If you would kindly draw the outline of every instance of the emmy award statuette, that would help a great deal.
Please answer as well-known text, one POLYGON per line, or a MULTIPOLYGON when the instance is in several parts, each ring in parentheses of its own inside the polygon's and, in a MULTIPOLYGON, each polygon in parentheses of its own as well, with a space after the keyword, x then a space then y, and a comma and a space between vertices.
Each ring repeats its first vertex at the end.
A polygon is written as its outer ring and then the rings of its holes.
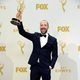
POLYGON ((67 0, 60 0, 62 7, 63 12, 65 12, 65 8, 64 8, 67 3, 67 0))
POLYGON ((24 8, 25 8, 24 1, 25 0, 17 0, 18 4, 17 11, 16 18, 12 18, 11 22, 10 20, 11 24, 16 25, 20 25, 20 21, 22 17, 21 18, 24 8))

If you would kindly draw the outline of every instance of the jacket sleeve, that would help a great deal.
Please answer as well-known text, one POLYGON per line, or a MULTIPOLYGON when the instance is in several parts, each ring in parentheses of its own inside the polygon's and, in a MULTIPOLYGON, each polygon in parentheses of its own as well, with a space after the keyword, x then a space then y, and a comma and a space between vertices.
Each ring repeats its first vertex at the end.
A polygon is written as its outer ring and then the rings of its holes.
POLYGON ((51 65, 52 69, 53 69, 57 59, 58 55, 58 51, 57 40, 55 38, 55 41, 53 45, 52 56, 51 65))
POLYGON ((17 26, 19 31, 19 35, 20 34, 26 38, 32 41, 34 36, 34 34, 27 32, 24 30, 22 22, 19 23, 21 24, 17 26))

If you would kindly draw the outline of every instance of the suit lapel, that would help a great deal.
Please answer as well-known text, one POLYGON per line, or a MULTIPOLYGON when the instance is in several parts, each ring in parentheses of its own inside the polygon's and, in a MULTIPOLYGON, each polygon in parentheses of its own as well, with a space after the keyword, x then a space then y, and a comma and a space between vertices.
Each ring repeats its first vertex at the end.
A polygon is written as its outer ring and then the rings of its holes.
POLYGON ((48 35, 48 39, 47 42, 43 47, 47 46, 49 44, 50 40, 50 35, 48 35))

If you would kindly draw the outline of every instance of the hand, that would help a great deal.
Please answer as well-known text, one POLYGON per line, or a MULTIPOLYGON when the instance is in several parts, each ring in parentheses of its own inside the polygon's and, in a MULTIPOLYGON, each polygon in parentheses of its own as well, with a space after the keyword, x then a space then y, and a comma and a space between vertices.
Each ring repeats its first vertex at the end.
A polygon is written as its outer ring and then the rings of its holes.
POLYGON ((49 69, 52 70, 52 68, 53 67, 49 66, 49 69))
POLYGON ((16 18, 21 21, 22 19, 22 14, 19 10, 16 15, 16 18))

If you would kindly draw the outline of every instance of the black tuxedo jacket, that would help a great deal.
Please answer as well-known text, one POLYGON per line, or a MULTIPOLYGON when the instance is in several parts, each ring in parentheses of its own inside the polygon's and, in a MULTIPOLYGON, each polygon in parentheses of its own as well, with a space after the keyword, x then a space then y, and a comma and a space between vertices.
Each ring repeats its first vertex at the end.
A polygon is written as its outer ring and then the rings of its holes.
POLYGON ((48 41, 46 45, 41 48, 40 41, 40 33, 35 32, 34 34, 26 32, 25 31, 23 28, 23 26, 22 21, 21 23, 18 27, 19 32, 20 34, 33 42, 33 50, 28 63, 31 65, 33 65, 37 63, 39 57, 40 63, 44 68, 48 68, 50 66, 53 68, 57 59, 58 55, 57 41, 56 38, 55 38, 50 35, 48 37, 48 41))

